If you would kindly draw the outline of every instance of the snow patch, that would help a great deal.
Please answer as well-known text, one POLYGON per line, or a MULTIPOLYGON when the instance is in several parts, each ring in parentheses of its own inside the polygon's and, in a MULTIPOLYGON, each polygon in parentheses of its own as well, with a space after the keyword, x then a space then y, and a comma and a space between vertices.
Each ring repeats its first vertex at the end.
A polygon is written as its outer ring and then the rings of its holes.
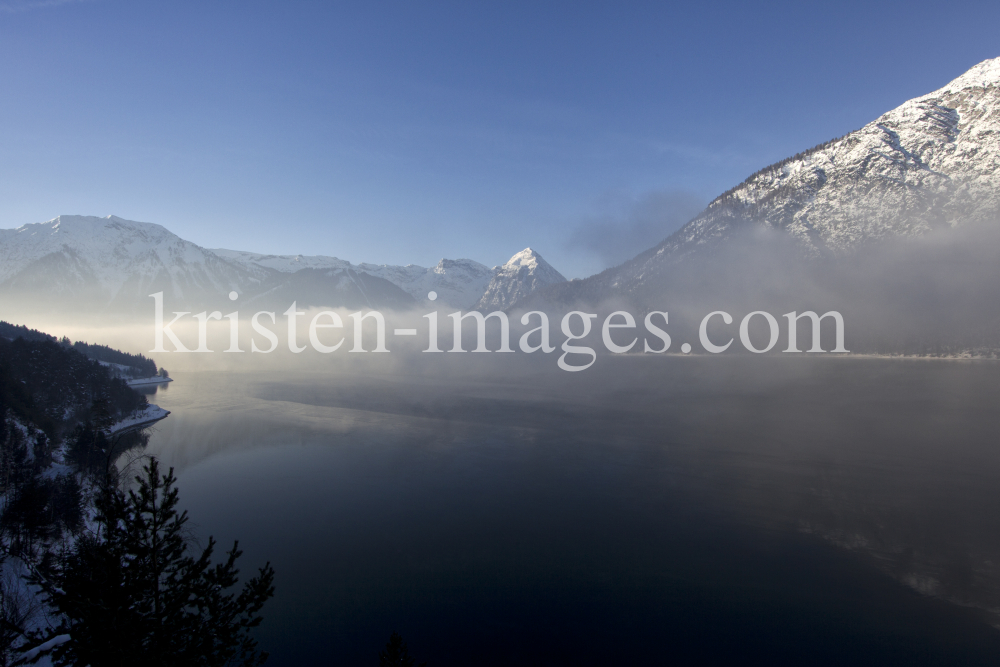
POLYGON ((109 430, 109 434, 115 434, 133 430, 146 426, 166 418, 170 412, 153 404, 149 404, 145 409, 135 411, 126 418, 114 423, 109 430))

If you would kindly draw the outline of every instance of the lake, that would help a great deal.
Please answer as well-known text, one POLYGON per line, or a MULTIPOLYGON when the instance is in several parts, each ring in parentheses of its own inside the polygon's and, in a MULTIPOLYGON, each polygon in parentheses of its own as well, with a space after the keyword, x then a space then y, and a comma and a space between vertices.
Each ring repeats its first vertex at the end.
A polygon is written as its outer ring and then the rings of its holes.
POLYGON ((214 535, 225 549, 238 537, 246 573, 270 560, 276 570, 276 596, 267 604, 258 636, 273 665, 378 665, 377 652, 395 629, 428 665, 1000 664, 1000 365, 994 362, 844 358, 698 358, 637 356, 604 360, 584 373, 569 374, 493 358, 471 362, 441 354, 440 362, 374 370, 359 364, 302 369, 183 372, 149 399, 173 413, 153 430, 147 451, 175 469, 196 540, 214 535))

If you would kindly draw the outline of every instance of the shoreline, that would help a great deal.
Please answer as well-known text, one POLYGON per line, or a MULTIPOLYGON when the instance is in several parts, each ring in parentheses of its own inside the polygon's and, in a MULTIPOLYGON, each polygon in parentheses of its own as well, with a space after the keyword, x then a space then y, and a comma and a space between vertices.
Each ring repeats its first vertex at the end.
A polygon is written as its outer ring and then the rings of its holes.
POLYGON ((128 386, 133 387, 151 385, 165 384, 173 381, 173 378, 164 378, 157 376, 151 376, 153 377, 137 378, 126 380, 128 386))
POLYGON ((129 417, 113 424, 109 430, 109 435, 114 435, 124 433, 129 431, 142 429, 166 418, 171 412, 153 404, 149 404, 144 410, 138 411, 129 417))

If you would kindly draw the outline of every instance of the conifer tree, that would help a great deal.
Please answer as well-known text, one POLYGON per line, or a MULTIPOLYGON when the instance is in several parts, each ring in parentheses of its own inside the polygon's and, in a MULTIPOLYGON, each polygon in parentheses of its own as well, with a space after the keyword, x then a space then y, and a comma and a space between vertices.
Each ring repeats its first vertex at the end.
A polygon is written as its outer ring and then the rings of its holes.
POLYGON ((183 666, 261 665, 267 658, 249 632, 262 621, 259 611, 273 593, 274 570, 268 564, 246 582, 238 595, 230 591, 238 581, 236 562, 241 553, 236 542, 222 563, 212 564, 215 541, 211 538, 199 557, 189 556, 184 531, 188 513, 177 511, 178 494, 172 469, 162 477, 154 458, 135 479, 139 486, 127 494, 108 482, 96 502, 96 533, 82 535, 72 547, 36 574, 32 581, 41 588, 47 605, 63 619, 59 626, 34 637, 39 645, 47 641, 55 665, 147 665, 151 667, 183 666))
MULTIPOLYGON (((411 657, 406 644, 398 633, 393 632, 388 643, 383 651, 379 651, 379 667, 414 667, 416 664, 415 658, 411 657)), ((423 662, 417 667, 426 667, 427 662, 423 662)))

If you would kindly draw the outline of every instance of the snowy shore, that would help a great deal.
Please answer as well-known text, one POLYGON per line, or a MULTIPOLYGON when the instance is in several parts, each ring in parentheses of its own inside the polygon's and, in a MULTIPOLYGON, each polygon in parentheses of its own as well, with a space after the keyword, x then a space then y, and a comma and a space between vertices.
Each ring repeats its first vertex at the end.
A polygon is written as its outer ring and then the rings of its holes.
POLYGON ((139 429, 166 418, 170 412, 153 404, 149 404, 145 409, 134 412, 128 417, 115 423, 111 426, 109 434, 116 434, 139 429))
POLYGON ((174 381, 170 378, 166 378, 158 376, 151 376, 151 377, 127 379, 127 384, 131 387, 150 385, 163 384, 174 381))

